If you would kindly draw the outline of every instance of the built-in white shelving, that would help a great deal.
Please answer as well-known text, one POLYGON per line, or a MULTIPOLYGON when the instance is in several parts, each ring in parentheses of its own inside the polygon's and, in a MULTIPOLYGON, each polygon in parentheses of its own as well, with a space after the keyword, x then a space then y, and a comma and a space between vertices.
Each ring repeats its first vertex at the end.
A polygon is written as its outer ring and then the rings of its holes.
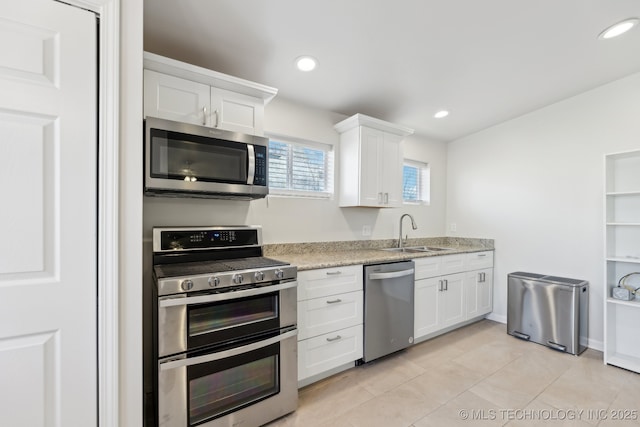
MULTIPOLYGON (((634 151, 607 155, 605 159, 606 178, 605 190, 605 294, 604 311, 605 315, 604 342, 604 362, 640 373, 640 341, 635 338, 640 320, 640 299, 636 298, 630 301, 619 300, 612 297, 612 289, 617 286, 621 278, 629 273, 640 272, 640 151, 634 151)), ((640 274, 630 277, 626 283, 635 288, 640 287, 640 274)))

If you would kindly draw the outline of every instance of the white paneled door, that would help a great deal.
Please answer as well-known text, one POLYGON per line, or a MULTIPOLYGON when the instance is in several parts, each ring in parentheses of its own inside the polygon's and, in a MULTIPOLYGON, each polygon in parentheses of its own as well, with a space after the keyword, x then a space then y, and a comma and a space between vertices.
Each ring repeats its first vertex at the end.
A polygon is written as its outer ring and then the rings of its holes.
POLYGON ((88 427, 97 424, 97 215, 96 211, 97 197, 97 53, 96 18, 93 13, 51 0, 0 0, 0 401, 0 426, 41 426, 88 427))

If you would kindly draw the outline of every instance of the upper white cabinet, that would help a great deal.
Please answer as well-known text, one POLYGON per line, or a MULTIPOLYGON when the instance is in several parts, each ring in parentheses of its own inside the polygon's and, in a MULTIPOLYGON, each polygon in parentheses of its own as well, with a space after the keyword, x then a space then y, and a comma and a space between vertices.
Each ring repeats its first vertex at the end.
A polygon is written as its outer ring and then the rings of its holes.
POLYGON ((340 147, 340 191, 339 202, 341 207, 359 206, 370 207, 399 207, 402 203, 402 193, 403 137, 412 134, 413 130, 364 115, 357 114, 335 125, 335 129, 341 134, 340 147))
POLYGON ((604 318, 605 322, 604 341, 604 362, 613 365, 640 373, 640 340, 629 338, 637 335, 637 326, 640 321, 640 297, 631 295, 630 301, 612 298, 612 289, 620 284, 634 290, 640 286, 640 151, 629 152, 607 155, 605 159, 606 174, 605 193, 606 220, 605 233, 605 287, 604 318))
POLYGON ((144 115, 188 123, 196 124, 255 135, 263 135, 264 106, 278 93, 276 89, 150 53, 144 52, 144 115))

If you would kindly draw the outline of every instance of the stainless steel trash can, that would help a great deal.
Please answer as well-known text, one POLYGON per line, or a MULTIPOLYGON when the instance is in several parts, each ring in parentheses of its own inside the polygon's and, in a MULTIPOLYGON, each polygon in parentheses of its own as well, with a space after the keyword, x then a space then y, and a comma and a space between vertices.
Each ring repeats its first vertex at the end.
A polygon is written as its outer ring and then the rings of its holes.
POLYGON ((523 272, 515 272, 508 274, 508 290, 507 333, 516 337, 535 342, 557 350, 577 355, 587 349, 588 331, 588 281, 523 272))

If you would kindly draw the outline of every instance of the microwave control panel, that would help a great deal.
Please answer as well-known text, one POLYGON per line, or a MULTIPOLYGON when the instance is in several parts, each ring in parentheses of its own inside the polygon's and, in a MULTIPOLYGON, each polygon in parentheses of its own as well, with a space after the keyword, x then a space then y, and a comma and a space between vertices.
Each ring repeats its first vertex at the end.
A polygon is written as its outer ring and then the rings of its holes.
POLYGON ((267 146, 254 145, 255 155, 255 168, 254 185, 267 186, 267 146))

